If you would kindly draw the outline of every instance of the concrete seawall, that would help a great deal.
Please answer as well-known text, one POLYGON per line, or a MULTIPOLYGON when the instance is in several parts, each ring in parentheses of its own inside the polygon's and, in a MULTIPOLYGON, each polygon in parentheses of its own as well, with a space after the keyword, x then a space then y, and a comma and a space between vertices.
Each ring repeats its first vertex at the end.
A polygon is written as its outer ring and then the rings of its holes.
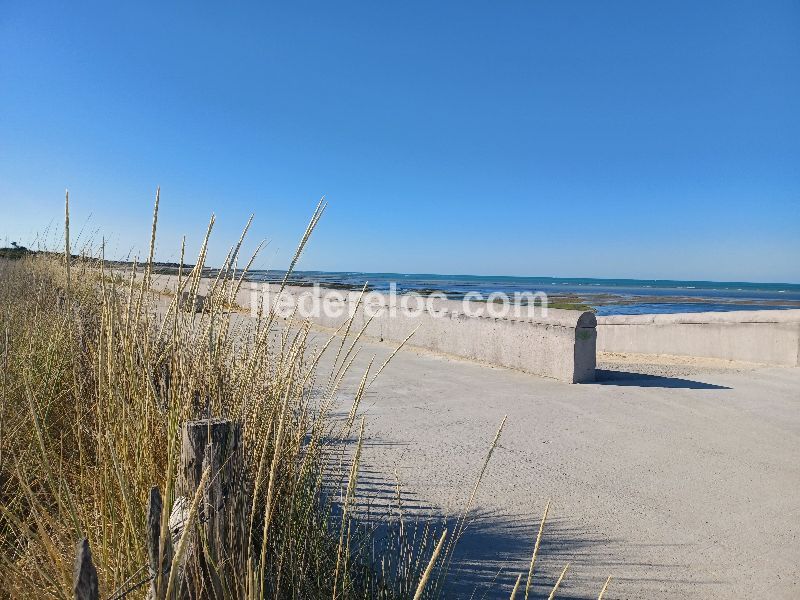
MULTIPOLYGON (((351 327, 352 332, 364 331, 364 336, 400 344, 414 331, 408 345, 494 365, 503 366, 571 383, 594 381, 596 353, 596 319, 591 312, 549 310, 546 317, 538 306, 534 317, 495 317, 485 314, 476 317, 475 313, 487 311, 487 304, 439 299, 424 299, 425 308, 409 311, 390 297, 373 292, 366 295, 360 304, 358 300, 360 293, 321 289, 316 297, 309 288, 291 287, 284 291, 295 303, 302 297, 304 302, 319 302, 320 308, 311 318, 312 322, 331 329, 338 329, 351 315, 355 315, 351 327)), ((271 290, 270 297, 275 300, 275 290, 271 290)))
MULTIPOLYGON (((354 314, 351 333, 363 332, 368 338, 400 344, 414 331, 407 345, 493 365, 502 366, 570 383, 591 382, 595 380, 596 351, 596 317, 590 312, 550 309, 545 317, 538 305, 530 318, 523 306, 520 310, 523 316, 494 317, 487 303, 416 297, 426 305, 420 310, 407 311, 403 304, 409 296, 389 296, 375 292, 366 293, 359 304, 360 292, 292 286, 288 286, 282 294, 283 314, 291 314, 285 310, 301 303, 307 307, 317 304, 317 308, 308 311, 311 322, 332 330, 338 329, 354 314)), ((259 307, 277 307, 279 285, 244 283, 236 299, 237 304, 255 314, 259 307)), ((173 293, 177 287, 177 276, 159 275, 153 285, 155 290, 173 293)), ((200 295, 208 292, 210 281, 204 278, 199 289, 200 295)), ((307 318, 301 314, 296 319, 307 318)))
MULTIPOLYGON (((393 306, 402 296, 393 298, 375 292, 367 293, 359 306, 359 292, 289 286, 284 291, 284 300, 318 303, 320 307, 309 317, 314 324, 336 330, 352 315, 356 314, 350 330, 378 340, 399 343, 415 332, 408 345, 574 383, 595 381, 596 351, 700 357, 796 367, 800 365, 800 310, 744 311, 596 317, 590 312, 550 309, 545 317, 538 306, 534 315, 497 317, 488 312, 486 303, 424 298, 426 308, 409 313, 401 306, 393 306)), ((264 286, 244 284, 236 302, 248 310, 263 301, 264 286)), ((160 275, 160 288, 174 290, 178 278, 160 275)), ((277 285, 271 285, 268 296, 270 304, 276 300, 277 285)), ((206 293, 208 281, 204 281, 199 293, 206 293)))
POLYGON ((622 315, 597 318, 597 347, 599 351, 703 357, 788 366, 800 366, 800 310, 768 310, 647 315, 622 315))
MULTIPOLYGON (((308 318, 317 325, 334 330, 340 328, 351 315, 355 314, 350 333, 362 331, 366 337, 399 344, 414 332, 407 345, 498 366, 502 366, 571 383, 592 382, 595 378, 596 350, 596 321, 594 313, 551 309, 543 317, 541 307, 537 306, 533 317, 494 317, 490 315, 474 316, 478 312, 487 312, 487 303, 422 298, 427 306, 410 316, 397 302, 403 303, 404 295, 395 298, 374 292, 367 293, 359 306, 358 298, 361 292, 290 286, 283 291, 283 300, 290 304, 318 302, 320 306, 308 318)), ((244 283, 235 301, 242 307, 254 313, 259 304, 273 306, 277 298, 278 285, 267 286, 266 303, 263 284, 244 283)), ((159 275, 154 285, 156 290, 174 292, 177 286, 177 276, 159 275)), ((202 280, 199 291, 200 295, 208 292, 209 280, 202 280)))

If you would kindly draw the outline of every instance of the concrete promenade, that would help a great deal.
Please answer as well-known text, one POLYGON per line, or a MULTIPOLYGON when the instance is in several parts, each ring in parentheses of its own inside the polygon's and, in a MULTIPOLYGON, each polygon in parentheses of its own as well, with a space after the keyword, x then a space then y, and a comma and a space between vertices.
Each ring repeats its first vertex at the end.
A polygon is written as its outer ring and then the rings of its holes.
MULTIPOLYGON (((596 384, 570 385, 512 370, 410 349, 397 354, 362 402, 368 433, 360 486, 363 500, 386 506, 395 500, 395 472, 403 486, 403 508, 407 524, 415 518, 458 516, 471 490, 489 444, 504 414, 509 419, 478 496, 475 519, 462 543, 455 572, 455 598, 508 598, 518 572, 526 572, 541 513, 548 498, 553 502, 536 577, 536 598, 544 598, 566 562, 572 564, 559 598, 596 598, 605 576, 615 576, 606 598, 617 600, 729 599, 743 596, 789 600, 800 596, 800 368, 750 367, 722 361, 669 361, 662 358, 599 355, 596 384)), ((363 369, 374 354, 379 365, 393 349, 393 344, 367 342, 363 347, 341 396, 345 415, 363 369)), ((319 333, 317 344, 328 338, 319 333)))

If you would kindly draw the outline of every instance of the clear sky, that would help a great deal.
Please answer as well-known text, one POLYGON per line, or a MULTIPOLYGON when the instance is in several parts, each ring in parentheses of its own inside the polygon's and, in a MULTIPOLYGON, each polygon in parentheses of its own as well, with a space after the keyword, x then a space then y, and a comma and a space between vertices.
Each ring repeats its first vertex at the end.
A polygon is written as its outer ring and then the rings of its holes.
POLYGON ((58 238, 65 187, 71 190, 73 237, 107 239, 109 255, 146 254, 155 186, 163 188, 158 259, 176 260, 183 233, 195 253, 210 213, 218 215, 210 262, 219 264, 251 212, 256 214, 252 238, 272 240, 257 266, 283 268, 319 197, 331 202, 300 269, 774 281, 800 282, 800 1, 686 1, 318 2, 0 2, 0 241, 30 242, 39 232, 58 238))

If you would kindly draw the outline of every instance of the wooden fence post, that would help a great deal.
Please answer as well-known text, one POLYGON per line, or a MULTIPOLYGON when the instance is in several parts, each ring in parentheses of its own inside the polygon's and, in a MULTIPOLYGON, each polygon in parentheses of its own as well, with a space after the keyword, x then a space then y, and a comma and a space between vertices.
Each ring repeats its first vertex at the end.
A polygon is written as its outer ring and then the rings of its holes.
POLYGON ((241 485, 242 462, 241 447, 241 423, 225 419, 208 419, 186 422, 182 429, 182 442, 180 468, 178 473, 177 492, 190 501, 194 496, 205 468, 210 466, 210 473, 199 508, 198 516, 199 530, 203 540, 194 540, 186 565, 187 577, 191 580, 202 579, 203 585, 212 588, 206 592, 212 597, 224 597, 219 573, 213 565, 230 565, 231 554, 243 534, 238 528, 243 528, 241 485))
POLYGON ((75 600, 99 600, 98 580, 96 569, 93 563, 89 543, 87 538, 83 538, 78 544, 74 566, 73 577, 73 588, 75 600))

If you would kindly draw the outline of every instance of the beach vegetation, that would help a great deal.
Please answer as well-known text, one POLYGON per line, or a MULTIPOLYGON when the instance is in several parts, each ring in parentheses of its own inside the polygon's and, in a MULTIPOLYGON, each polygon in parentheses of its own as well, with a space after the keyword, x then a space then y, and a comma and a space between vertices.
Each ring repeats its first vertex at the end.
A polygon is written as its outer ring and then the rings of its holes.
MULTIPOLYGON (((76 544, 85 540, 95 566, 100 598, 176 598, 180 597, 381 599, 441 597, 457 544, 467 526, 481 480, 503 429, 498 428, 463 512, 451 527, 442 521, 408 522, 402 516, 384 521, 380 530, 364 518, 357 487, 366 426, 358 406, 387 362, 360 373, 345 416, 335 413, 346 375, 351 371, 359 337, 348 324, 319 347, 309 344, 310 324, 279 327, 274 312, 243 319, 234 302, 254 255, 236 269, 249 224, 213 280, 201 282, 214 221, 212 216, 194 265, 184 265, 185 246, 175 270, 176 291, 168 296, 154 291, 154 252, 158 210, 157 198, 148 256, 121 272, 99 257, 74 257, 69 251, 68 234, 64 253, 25 254, 0 266, 0 598, 74 598, 73 566, 76 544), (204 529, 202 499, 210 470, 205 464, 197 492, 187 498, 176 485, 181 461, 181 431, 186 421, 227 419, 241 426, 235 509, 212 560, 195 569, 181 560, 198 552, 204 529), (158 548, 175 550, 164 570, 148 570, 147 524, 155 486, 163 500, 158 548), (181 297, 197 298, 203 285, 203 311, 181 310, 181 297), (171 521, 179 507, 186 507, 177 538, 171 521), (320 369, 320 359, 325 352, 334 354, 329 369, 320 369)), ((286 283, 325 208, 320 203, 304 233, 282 285, 286 283)), ((541 528, 525 591, 526 598, 541 535, 541 528)), ((233 503, 212 509, 228 511, 233 503)))
POLYGON ((12 260, 16 260, 21 258, 26 255, 30 251, 25 247, 20 245, 15 242, 11 242, 11 247, 4 247, 0 248, 0 259, 12 260))

